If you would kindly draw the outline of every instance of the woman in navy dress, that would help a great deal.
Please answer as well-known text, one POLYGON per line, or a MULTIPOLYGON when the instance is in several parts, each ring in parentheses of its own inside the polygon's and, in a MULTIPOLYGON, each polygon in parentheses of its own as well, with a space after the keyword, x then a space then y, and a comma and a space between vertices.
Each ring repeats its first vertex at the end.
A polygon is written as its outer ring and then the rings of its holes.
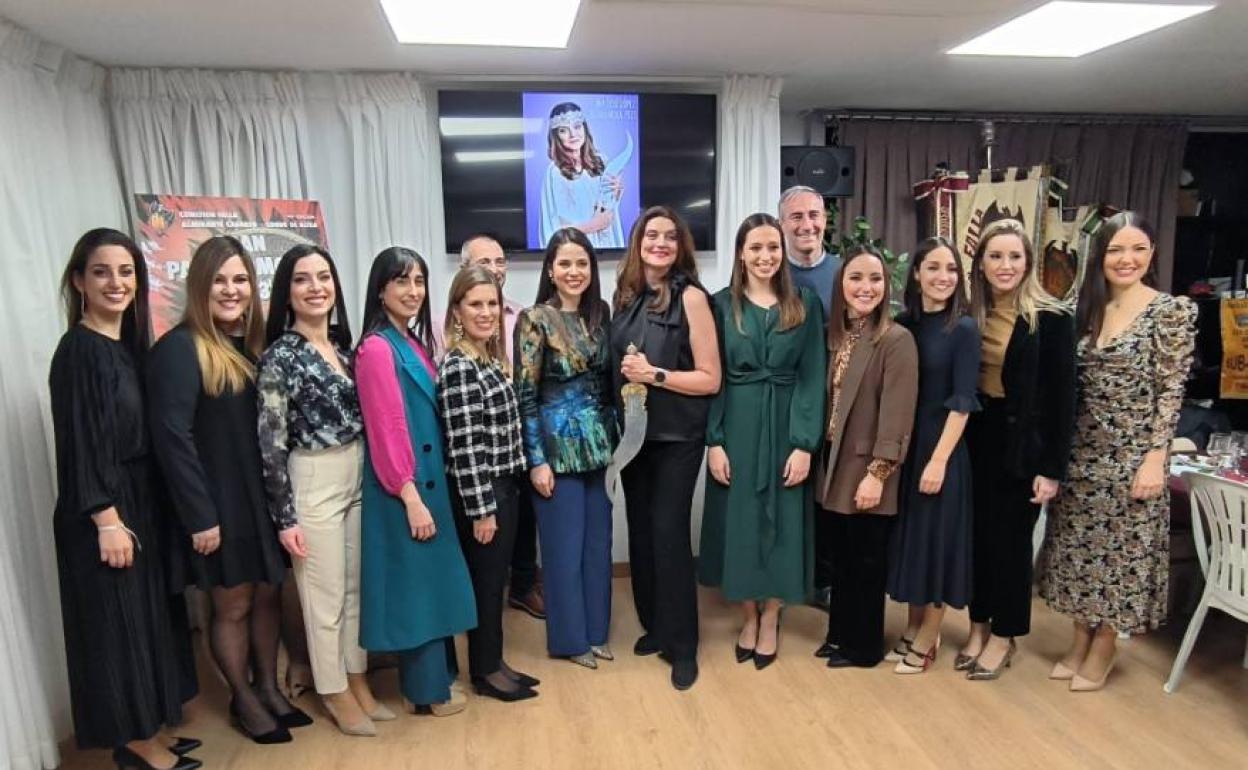
POLYGON ((977 389, 981 342, 977 326, 968 313, 963 268, 952 245, 943 238, 930 238, 918 244, 905 288, 905 310, 900 320, 915 336, 920 364, 919 391, 912 442, 902 475, 902 505, 897 525, 892 534, 888 591, 895 600, 910 603, 906 632, 887 658, 897 661, 896 674, 923 673, 935 659, 945 607, 965 608, 970 599, 972 510, 970 461, 963 435, 970 413, 979 410, 977 389))

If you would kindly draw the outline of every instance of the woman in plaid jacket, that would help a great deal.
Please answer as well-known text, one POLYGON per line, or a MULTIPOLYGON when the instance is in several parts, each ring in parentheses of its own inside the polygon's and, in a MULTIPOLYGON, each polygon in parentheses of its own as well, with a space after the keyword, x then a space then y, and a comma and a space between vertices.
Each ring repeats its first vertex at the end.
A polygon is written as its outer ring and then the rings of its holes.
POLYGON ((509 702, 535 697, 538 680, 509 668, 502 659, 502 616, 504 589, 516 534, 520 481, 526 467, 521 436, 521 423, 516 394, 511 384, 500 335, 502 289, 484 268, 469 265, 458 272, 452 282, 445 322, 447 352, 440 366, 438 402, 447 446, 447 468, 459 535, 472 579, 478 614, 478 626, 468 634, 470 675, 477 693, 509 702))

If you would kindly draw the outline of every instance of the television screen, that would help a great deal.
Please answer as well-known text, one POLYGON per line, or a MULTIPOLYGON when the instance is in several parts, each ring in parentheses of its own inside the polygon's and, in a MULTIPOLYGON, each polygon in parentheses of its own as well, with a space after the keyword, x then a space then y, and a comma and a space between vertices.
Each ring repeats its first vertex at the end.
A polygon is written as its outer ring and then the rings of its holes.
POLYGON ((440 91, 439 96, 439 128, 441 137, 444 204, 447 248, 455 251, 466 237, 483 232, 496 236, 508 251, 540 252, 554 230, 571 225, 584 231, 599 250, 622 250, 638 214, 652 204, 670 205, 690 224, 698 250, 714 249, 716 108, 714 95, 578 92, 440 91))

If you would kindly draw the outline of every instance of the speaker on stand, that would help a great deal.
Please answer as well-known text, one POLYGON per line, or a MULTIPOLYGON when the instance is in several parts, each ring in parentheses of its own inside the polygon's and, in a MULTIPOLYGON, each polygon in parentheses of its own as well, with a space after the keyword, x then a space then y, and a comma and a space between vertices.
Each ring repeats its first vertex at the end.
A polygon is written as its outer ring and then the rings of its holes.
POLYGON ((798 185, 811 187, 824 197, 852 197, 854 189, 855 152, 853 147, 835 146, 781 146, 781 190, 798 185))

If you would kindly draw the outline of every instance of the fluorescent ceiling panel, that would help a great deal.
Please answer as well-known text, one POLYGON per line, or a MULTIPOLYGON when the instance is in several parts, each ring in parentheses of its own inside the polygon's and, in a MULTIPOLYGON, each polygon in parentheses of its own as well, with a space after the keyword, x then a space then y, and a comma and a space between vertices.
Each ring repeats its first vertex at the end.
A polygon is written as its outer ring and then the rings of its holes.
POLYGON ((541 132, 543 121, 537 118, 487 117, 441 117, 439 121, 440 133, 447 137, 492 136, 519 135, 528 132, 541 132))
POLYGON ((454 153, 455 161, 462 163, 493 163, 522 161, 532 156, 531 152, 520 150, 501 150, 497 151, 458 151, 454 153))
POLYGON ((399 42, 407 44, 427 44, 551 48, 566 48, 581 0, 381 0, 381 5, 399 42))
POLYGON ((1195 5, 1101 2, 1071 2, 1060 0, 1042 6, 981 35, 949 51, 953 55, 1010 56, 1061 58, 1075 58, 1178 22, 1213 9, 1213 4, 1195 5))

